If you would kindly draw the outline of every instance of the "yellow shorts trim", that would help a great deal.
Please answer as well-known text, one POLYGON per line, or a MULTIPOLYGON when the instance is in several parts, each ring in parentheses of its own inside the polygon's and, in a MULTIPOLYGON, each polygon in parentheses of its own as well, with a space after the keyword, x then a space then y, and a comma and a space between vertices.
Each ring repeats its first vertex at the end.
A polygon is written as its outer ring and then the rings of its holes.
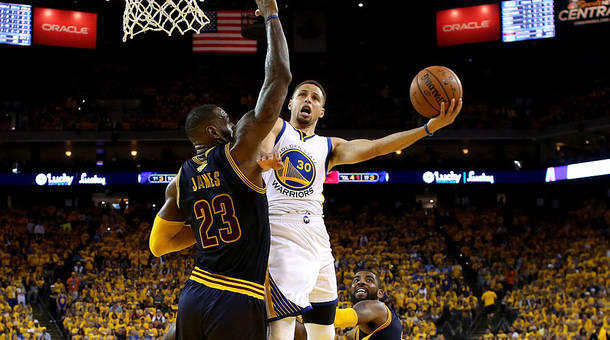
POLYGON ((189 279, 212 288, 229 291, 246 295, 263 300, 265 299, 265 290, 263 285, 248 281, 210 273, 197 267, 195 267, 189 279))

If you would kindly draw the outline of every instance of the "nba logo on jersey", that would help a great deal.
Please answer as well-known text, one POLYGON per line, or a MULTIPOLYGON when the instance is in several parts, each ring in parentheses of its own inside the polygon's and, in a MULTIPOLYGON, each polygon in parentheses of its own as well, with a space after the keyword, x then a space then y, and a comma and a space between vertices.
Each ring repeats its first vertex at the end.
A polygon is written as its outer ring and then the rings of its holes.
POLYGON ((305 190, 311 186, 315 178, 316 168, 314 162, 303 152, 297 149, 290 149, 285 151, 281 154, 281 158, 284 164, 284 168, 275 171, 275 178, 284 186, 290 189, 297 190, 305 190))

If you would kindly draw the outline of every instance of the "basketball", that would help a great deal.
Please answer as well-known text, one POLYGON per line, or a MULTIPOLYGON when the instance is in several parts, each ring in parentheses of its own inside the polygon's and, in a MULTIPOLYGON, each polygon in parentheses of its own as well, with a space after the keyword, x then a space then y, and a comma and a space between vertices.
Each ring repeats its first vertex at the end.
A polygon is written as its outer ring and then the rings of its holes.
POLYGON ((456 101, 462 97, 463 93, 461 82, 456 74, 449 68, 442 66, 432 66, 422 69, 414 78, 410 87, 410 99, 415 110, 420 114, 428 118, 432 118, 439 115, 442 101, 446 103, 446 109, 450 105, 451 99, 456 99, 456 101))

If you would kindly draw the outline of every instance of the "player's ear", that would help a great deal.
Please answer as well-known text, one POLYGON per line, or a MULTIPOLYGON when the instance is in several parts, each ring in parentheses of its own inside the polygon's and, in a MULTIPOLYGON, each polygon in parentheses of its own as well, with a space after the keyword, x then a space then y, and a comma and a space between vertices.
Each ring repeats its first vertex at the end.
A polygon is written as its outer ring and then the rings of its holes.
POLYGON ((213 139, 220 137, 220 134, 216 127, 211 125, 206 127, 206 132, 210 138, 211 137, 213 139))
POLYGON ((378 289, 377 294, 377 298, 380 299, 384 297, 385 295, 384 291, 382 289, 378 289))
POLYGON ((324 116, 325 112, 325 108, 322 108, 320 112, 320 114, 319 118, 325 117, 324 116))
POLYGON ((288 105, 288 109, 291 110, 292 110, 292 101, 293 103, 292 99, 290 99, 288 105))

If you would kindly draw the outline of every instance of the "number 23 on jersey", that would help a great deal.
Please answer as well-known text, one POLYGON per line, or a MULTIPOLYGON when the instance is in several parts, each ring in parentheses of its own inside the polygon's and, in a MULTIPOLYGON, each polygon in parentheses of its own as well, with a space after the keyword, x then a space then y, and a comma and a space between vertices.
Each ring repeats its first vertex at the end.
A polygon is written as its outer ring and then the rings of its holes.
POLYGON ((235 242, 241 238, 241 228, 236 215, 232 198, 227 194, 219 194, 212 199, 211 204, 206 200, 198 200, 193 204, 195 216, 198 220, 202 219, 199 229, 199 236, 202 248, 204 249, 212 247, 219 246, 220 242, 227 243, 235 242), (214 219, 219 217, 223 227, 217 226, 217 233, 214 232, 214 219))

